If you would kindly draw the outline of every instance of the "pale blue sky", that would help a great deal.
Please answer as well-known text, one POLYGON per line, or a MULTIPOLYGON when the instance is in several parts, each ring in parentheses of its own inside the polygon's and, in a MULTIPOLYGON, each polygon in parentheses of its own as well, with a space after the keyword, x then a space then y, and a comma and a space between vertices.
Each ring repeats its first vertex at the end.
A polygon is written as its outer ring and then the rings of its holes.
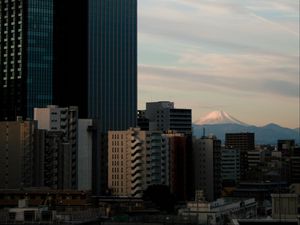
POLYGON ((139 6, 139 109, 145 108, 145 102, 164 100, 174 101, 177 107, 192 108, 194 121, 213 110, 223 110, 246 123, 257 125, 263 125, 273 122, 292 128, 299 127, 299 0, 294 0, 138 0, 139 6))

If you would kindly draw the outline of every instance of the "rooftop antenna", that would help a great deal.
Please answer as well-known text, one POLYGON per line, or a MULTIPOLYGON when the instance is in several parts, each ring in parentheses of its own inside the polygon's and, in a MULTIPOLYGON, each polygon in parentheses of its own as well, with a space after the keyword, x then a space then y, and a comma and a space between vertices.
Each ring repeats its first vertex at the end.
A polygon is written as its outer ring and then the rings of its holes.
POLYGON ((205 137, 205 127, 203 127, 203 137, 205 137))

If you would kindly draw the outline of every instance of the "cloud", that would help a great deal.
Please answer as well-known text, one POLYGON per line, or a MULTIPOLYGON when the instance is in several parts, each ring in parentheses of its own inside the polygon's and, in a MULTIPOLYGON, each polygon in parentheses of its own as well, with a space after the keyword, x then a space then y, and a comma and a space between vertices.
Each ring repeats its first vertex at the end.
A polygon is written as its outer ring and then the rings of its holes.
POLYGON ((264 113, 257 112, 263 116, 273 114, 275 119, 274 111, 285 110, 289 115, 289 124, 297 123, 299 111, 299 1, 291 0, 201 0, 139 0, 139 101, 144 103, 145 101, 167 99, 184 104, 190 103, 197 112, 203 106, 212 107, 218 105, 229 106, 236 110, 246 109, 242 112, 248 114, 245 110, 250 110, 254 106, 259 111, 264 109, 264 113))
POLYGON ((297 83, 285 81, 286 80, 272 80, 264 78, 260 79, 253 78, 227 77, 214 75, 214 76, 190 69, 184 69, 173 67, 157 67, 146 65, 139 65, 140 85, 143 87, 147 86, 155 89, 159 88, 162 91, 170 89, 176 92, 180 95, 180 92, 196 92, 199 90, 212 92, 216 91, 228 94, 229 95, 235 95, 237 94, 247 96, 252 95, 272 95, 295 98, 299 98, 299 87, 297 83))

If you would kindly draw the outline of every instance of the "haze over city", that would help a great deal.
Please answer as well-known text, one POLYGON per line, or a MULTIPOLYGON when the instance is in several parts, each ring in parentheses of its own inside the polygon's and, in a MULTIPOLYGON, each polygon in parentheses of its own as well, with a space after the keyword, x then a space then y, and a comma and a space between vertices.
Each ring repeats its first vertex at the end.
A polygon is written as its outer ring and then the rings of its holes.
POLYGON ((189 107, 193 109, 193 122, 213 110, 224 110, 243 122, 260 126, 273 122, 286 127, 294 128, 299 127, 299 1, 289 0, 282 1, 278 0, 271 1, 267 0, 246 1, 230 0, 215 1, 183 0, 139 0, 139 25, 138 29, 139 44, 138 48, 139 66, 139 108, 144 108, 146 102, 165 99, 176 102, 177 107, 189 107))

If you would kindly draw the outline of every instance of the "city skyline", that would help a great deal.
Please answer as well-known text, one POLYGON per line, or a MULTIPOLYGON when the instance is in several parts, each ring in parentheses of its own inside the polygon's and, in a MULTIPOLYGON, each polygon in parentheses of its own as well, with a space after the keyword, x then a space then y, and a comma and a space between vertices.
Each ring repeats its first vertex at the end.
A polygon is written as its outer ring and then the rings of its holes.
POLYGON ((178 107, 187 107, 193 109, 193 122, 213 110, 224 110, 245 123, 261 126, 270 123, 276 123, 282 126, 293 128, 299 127, 299 2, 293 1, 243 1, 231 0, 213 1, 177 0, 154 1, 139 0, 139 92, 139 109, 143 109, 146 102, 165 100, 174 101, 178 107))

